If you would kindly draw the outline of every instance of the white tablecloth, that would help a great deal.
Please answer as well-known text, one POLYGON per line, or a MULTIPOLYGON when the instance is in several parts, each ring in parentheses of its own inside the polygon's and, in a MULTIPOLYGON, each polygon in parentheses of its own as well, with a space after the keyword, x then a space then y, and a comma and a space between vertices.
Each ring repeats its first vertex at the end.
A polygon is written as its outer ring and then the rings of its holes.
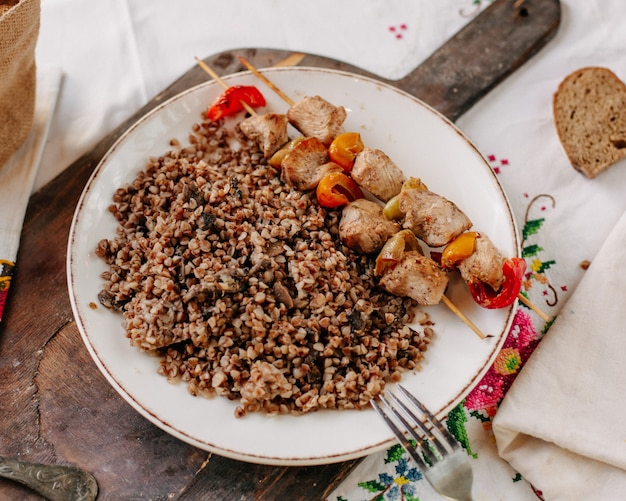
MULTIPOLYGON (((42 0, 41 32, 37 50, 37 64, 61 67, 64 73, 63 86, 35 187, 41 187, 151 98, 196 63, 193 56, 204 57, 223 50, 245 47, 268 47, 308 52, 340 59, 388 78, 400 78, 409 72, 490 2, 481 0, 385 0, 365 2, 361 0, 307 1, 183 0, 175 3, 162 0, 42 0)), ((557 138, 552 112, 552 96, 561 80, 569 73, 584 66, 606 66, 626 81, 626 3, 622 0, 562 0, 562 22, 555 39, 456 122, 488 159, 507 193, 522 234, 525 255, 530 272, 524 285, 531 299, 550 315, 559 314, 586 272, 582 262, 592 261, 626 209, 626 162, 619 163, 592 181, 572 169, 557 138)), ((528 310, 521 308, 503 351, 483 381, 456 410, 453 418, 474 461, 476 499, 531 500, 538 496, 522 475, 499 456, 492 430, 493 418, 520 370, 543 336, 544 322, 528 310)), ((385 463, 384 453, 371 456, 330 498, 350 501, 371 499, 380 493, 386 499, 400 499, 401 492, 422 500, 437 499, 408 463, 385 463)), ((618 457, 625 449, 624 426, 615 441, 618 457)), ((561 499, 576 499, 576 491, 568 492, 566 485, 561 499)), ((532 480, 539 491, 549 479, 532 480)), ((616 389, 624 386, 624 381, 615 381, 616 389)), ((618 299, 611 304, 623 309, 618 299)))

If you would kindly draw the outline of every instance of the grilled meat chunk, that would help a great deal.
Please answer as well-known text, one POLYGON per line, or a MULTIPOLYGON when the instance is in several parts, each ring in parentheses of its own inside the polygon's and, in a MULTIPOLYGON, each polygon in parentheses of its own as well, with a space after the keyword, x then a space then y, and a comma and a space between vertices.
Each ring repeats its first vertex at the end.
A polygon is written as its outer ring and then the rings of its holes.
POLYGON ((401 192, 398 198, 399 207, 404 216, 403 227, 410 229, 422 240, 431 247, 440 247, 445 245, 472 226, 472 222, 455 204, 444 197, 428 190, 414 189, 408 189, 401 192))
POLYGON ((379 251, 388 239, 400 230, 400 224, 384 217, 382 206, 378 203, 362 198, 350 202, 343 208, 339 228, 340 237, 346 246, 357 252, 366 254, 379 251))
POLYGON ((345 109, 341 106, 337 107, 322 98, 318 96, 308 97, 308 96, 296 103, 288 110, 287 115, 289 122, 304 135, 308 137, 314 137, 320 140, 325 146, 329 146, 332 141, 340 132, 347 115, 345 109))
POLYGON ((240 123, 240 127, 245 136, 257 143, 263 152, 265 158, 269 158, 272 155, 288 142, 288 136, 287 127, 289 122, 285 114, 268 113, 264 114, 253 115, 245 119, 240 123))
POLYGON ((405 180, 405 176, 399 167, 382 151, 365 147, 356 157, 354 165, 351 171, 352 178, 363 188, 367 190, 380 200, 386 202, 399 193, 405 180))
POLYGON ((458 269, 463 279, 467 282, 478 281, 486 283, 492 287, 495 291, 499 290, 504 280, 502 269, 504 258, 486 234, 479 234, 476 239, 474 252, 469 257, 465 259, 458 265, 458 269))
POLYGON ((400 296, 409 296, 419 304, 425 306, 439 304, 448 284, 448 276, 433 260, 417 251, 410 250, 405 252, 398 264, 385 270, 379 284, 390 293, 400 296))
POLYGON ((328 153, 326 148, 321 141, 313 137, 306 138, 299 143, 290 151, 286 154, 281 163, 282 179, 289 184, 302 191, 308 191, 315 188, 324 175, 330 172, 339 171, 343 172, 343 168, 329 161, 328 153))

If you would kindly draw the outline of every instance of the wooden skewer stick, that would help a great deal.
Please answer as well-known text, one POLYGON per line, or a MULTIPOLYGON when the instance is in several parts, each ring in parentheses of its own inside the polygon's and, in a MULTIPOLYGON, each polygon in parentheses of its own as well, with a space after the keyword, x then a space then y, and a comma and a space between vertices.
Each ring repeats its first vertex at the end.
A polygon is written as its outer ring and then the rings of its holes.
MULTIPOLYGON (((202 60, 197 57, 195 57, 198 65, 208 74, 220 85, 226 90, 230 87, 222 80, 220 76, 202 60)), ((256 111, 245 102, 241 99, 240 101, 244 108, 248 113, 252 115, 256 115, 256 111)))
POLYGON ((444 295, 442 298, 442 302, 454 313, 473 331, 478 335, 480 339, 484 339, 487 337, 467 316, 454 305, 451 300, 444 295))
POLYGON ((285 94, 272 82, 268 79, 262 74, 250 63, 246 59, 241 56, 238 57, 241 63, 250 71, 272 89, 276 93, 286 102, 291 106, 295 105, 294 101, 285 94))
POLYGON ((517 298, 524 304, 538 315, 545 321, 548 322, 550 319, 550 317, 536 306, 535 304, 530 301, 527 297, 520 293, 517 298))

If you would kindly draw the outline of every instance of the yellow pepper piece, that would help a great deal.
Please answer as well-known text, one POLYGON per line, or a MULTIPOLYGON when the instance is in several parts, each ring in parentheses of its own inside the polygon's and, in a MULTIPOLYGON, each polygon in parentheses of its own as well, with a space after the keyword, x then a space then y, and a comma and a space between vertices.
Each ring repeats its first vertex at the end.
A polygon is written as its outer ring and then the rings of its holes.
POLYGON ((335 137, 328 149, 329 157, 331 161, 341 166, 347 174, 352 169, 356 156, 365 148, 359 133, 355 132, 346 132, 335 137))
MULTIPOLYGON (((383 215, 390 220, 396 220, 401 219, 404 215, 399 207, 398 194, 389 200, 385 205, 383 209, 383 215)), ((403 184, 400 191, 404 191, 412 189, 417 189, 423 191, 428 191, 427 187, 419 178, 409 177, 403 184)))
POLYGON ((418 189, 422 191, 428 191, 428 187, 422 182, 420 178, 410 177, 403 183, 401 190, 405 190, 414 189, 418 189))
POLYGON ((402 218, 403 214, 400 209, 399 204, 398 196, 396 195, 387 202, 383 208, 383 214, 387 220, 397 220, 402 218))
POLYGON ((443 268, 452 269, 460 262, 472 255, 475 249, 475 243, 478 236, 478 232, 465 232, 460 235, 445 247, 442 253, 441 260, 441 264, 443 268))
POLYGON ((422 249, 416 236, 411 230, 405 229, 398 232, 387 241, 381 250, 376 260, 375 275, 380 276, 388 266, 399 263, 405 251, 410 250, 415 250, 423 254, 422 249))
POLYGON ((276 152, 272 156, 268 161, 269 165, 270 165, 276 168, 281 168, 281 163, 284 158, 289 152, 293 150, 295 146, 301 142, 305 138, 302 136, 290 141, 280 149, 276 152))

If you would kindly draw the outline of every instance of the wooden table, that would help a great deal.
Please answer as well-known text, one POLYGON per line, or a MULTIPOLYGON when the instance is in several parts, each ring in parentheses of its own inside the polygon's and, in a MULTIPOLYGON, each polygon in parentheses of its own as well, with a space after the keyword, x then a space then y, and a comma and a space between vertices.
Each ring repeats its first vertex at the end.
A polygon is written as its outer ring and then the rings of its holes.
MULTIPOLYGON (((359 460, 315 467, 277 467, 238 462, 195 448, 168 435, 142 417, 122 399, 99 372, 82 341, 71 310, 66 279, 67 240, 73 214, 83 188, 100 159, 125 129, 157 104, 207 78, 196 66, 127 120, 94 148, 30 198, 17 263, 0 333, 0 454, 36 462, 76 465, 93 473, 99 484, 99 499, 196 499, 213 500, 236 499, 324 499, 359 460)), ((410 75, 392 83, 434 106, 453 121, 483 95, 535 53, 552 37, 560 21, 559 0, 527 0, 518 8, 512 1, 498 0, 410 75), (470 54, 473 64, 466 65, 470 54), (497 40, 508 42, 498 46, 497 40)), ((265 49, 241 49, 205 59, 221 75, 243 70, 235 54, 242 54, 257 67, 270 66, 288 57, 288 52, 265 49)), ((23 500, 41 498, 17 484, 0 479, 0 499, 23 500)), ((299 65, 335 68, 365 74, 359 69, 328 59, 307 54, 299 65)))

